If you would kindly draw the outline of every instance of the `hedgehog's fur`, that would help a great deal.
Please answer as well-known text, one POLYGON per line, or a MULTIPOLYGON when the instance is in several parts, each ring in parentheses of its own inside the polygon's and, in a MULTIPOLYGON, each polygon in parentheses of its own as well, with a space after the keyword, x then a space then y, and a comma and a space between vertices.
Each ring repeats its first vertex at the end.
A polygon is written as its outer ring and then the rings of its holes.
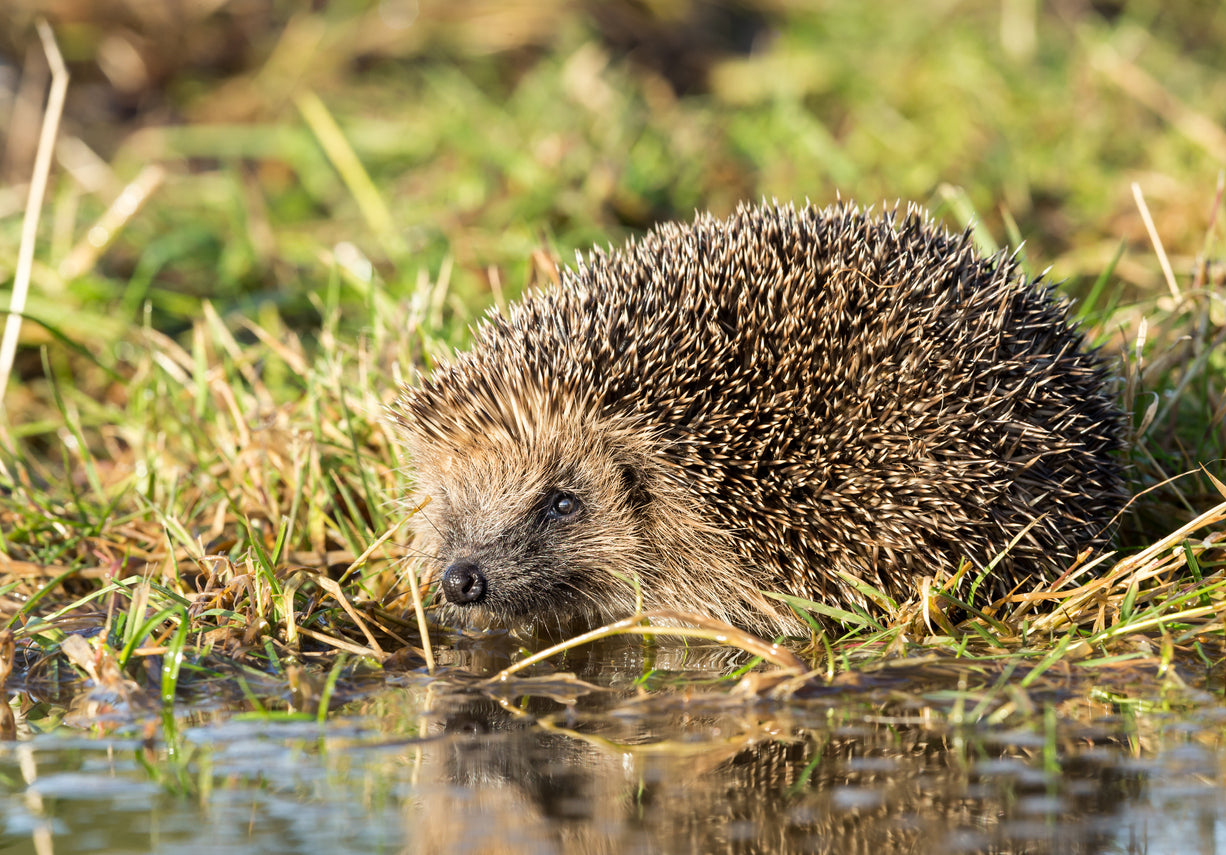
POLYGON ((523 298, 505 318, 494 313, 477 328, 474 347, 403 393, 395 406, 421 492, 433 500, 420 515, 417 542, 459 613, 488 623, 582 624, 631 614, 637 603, 700 612, 760 631, 792 631, 804 627, 789 609, 761 592, 780 592, 838 606, 872 607, 848 576, 905 599, 923 578, 968 558, 981 568, 1005 552, 979 589, 978 602, 1066 565, 1086 546, 1099 546, 1124 494, 1116 452, 1122 420, 1107 390, 1107 372, 1042 280, 1029 280, 1009 256, 978 257, 967 234, 947 234, 915 207, 876 215, 842 204, 831 209, 743 206, 727 221, 700 215, 692 225, 664 224, 619 252, 595 252, 553 290, 523 298))

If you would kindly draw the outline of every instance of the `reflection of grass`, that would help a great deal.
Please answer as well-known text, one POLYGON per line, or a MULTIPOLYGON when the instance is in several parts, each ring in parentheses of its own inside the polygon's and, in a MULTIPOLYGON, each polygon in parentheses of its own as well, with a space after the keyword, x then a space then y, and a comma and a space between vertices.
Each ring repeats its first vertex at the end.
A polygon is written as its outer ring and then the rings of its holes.
MULTIPOLYGON (((487 305, 553 278, 555 258, 697 207, 726 212, 739 198, 920 199, 957 227, 974 222, 980 246, 1010 245, 1025 237, 1027 265, 1067 277, 1095 337, 1125 357, 1124 403, 1136 413, 1132 474, 1141 495, 1123 522, 1124 562, 998 603, 953 601, 951 583, 934 575, 908 603, 885 602, 875 615, 816 609, 851 632, 841 640, 824 623, 815 661, 830 676, 921 647, 965 658, 1023 654, 1045 670, 1055 661, 1098 664, 1128 649, 1130 634, 1160 639, 1161 659, 1217 662, 1222 631, 1221 497, 1211 479, 1226 456, 1226 328, 1213 183, 1226 155, 1223 132, 1202 105, 1222 103, 1226 78, 1213 71, 1222 20, 1137 4, 1111 22, 1092 14, 997 20, 1002 5, 830 4, 818 14, 769 3, 753 53, 703 53, 708 85, 674 91, 668 65, 646 50, 621 56, 581 14, 553 8, 491 45, 485 28, 428 8, 408 32, 382 33, 374 12, 325 10, 247 34, 269 49, 245 71, 209 83, 183 70, 170 87, 148 89, 149 103, 173 104, 186 121, 103 128, 70 113, 44 211, 23 340, 0 431, 0 608, 22 644, 54 654, 67 633, 91 632, 96 655, 154 697, 234 659, 282 675, 296 662, 377 661, 418 636, 399 616, 408 601, 397 563, 413 551, 404 534, 398 454, 381 413, 400 380, 464 338, 465 324, 487 305), (1137 182, 1173 266, 1175 289, 1165 280, 1130 186, 1137 182), (147 193, 136 213, 112 206, 125 184, 147 193), (87 163, 68 157, 84 143, 105 154, 87 163), (1203 527, 1166 536, 1201 513, 1203 527)), ((0 193, 0 269, 15 267, 21 199, 15 186, 0 193)), ((668 22, 639 20, 644 36, 668 22)), ((74 87, 94 79, 80 62, 74 87)))

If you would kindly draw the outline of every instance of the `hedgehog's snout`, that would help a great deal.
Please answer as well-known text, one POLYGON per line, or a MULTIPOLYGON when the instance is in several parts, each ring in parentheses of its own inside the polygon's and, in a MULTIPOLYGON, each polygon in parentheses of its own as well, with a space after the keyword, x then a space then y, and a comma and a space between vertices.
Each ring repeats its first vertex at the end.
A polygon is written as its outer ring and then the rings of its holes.
POLYGON ((485 597, 488 587, 486 576, 475 562, 466 558, 456 560, 444 571, 441 584, 445 596, 450 603, 460 606, 466 606, 478 603, 485 597))

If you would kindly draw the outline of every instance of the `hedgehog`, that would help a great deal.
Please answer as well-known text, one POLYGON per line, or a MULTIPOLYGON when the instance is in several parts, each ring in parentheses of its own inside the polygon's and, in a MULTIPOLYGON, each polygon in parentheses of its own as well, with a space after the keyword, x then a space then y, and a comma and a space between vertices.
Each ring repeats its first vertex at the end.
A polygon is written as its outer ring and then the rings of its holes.
POLYGON ((1084 548, 1102 547, 1125 496, 1119 461, 1122 427, 1108 364, 1086 341, 1048 281, 1026 276, 1015 255, 981 256, 967 233, 947 232, 915 205, 873 212, 843 201, 831 207, 742 204, 727 220, 699 214, 691 224, 663 224, 618 251, 593 251, 549 289, 526 295, 503 315, 494 310, 475 328, 471 347, 404 388, 391 409, 420 493, 430 500, 418 517, 415 539, 452 621, 482 627, 572 628, 625 617, 644 607, 700 614, 761 633, 796 634, 807 627, 787 598, 880 612, 877 591, 896 599, 915 595, 922 579, 972 563, 956 590, 984 602, 1066 569, 1084 548))

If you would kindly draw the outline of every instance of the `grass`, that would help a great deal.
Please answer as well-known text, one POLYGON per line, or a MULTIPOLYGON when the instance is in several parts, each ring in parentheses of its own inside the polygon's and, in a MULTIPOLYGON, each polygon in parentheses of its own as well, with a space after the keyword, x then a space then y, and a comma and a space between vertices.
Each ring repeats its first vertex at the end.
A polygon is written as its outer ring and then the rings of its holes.
MULTIPOLYGON (((358 3, 245 25, 249 52, 234 70, 214 58, 162 62, 168 77, 137 92, 146 107, 120 122, 124 95, 110 89, 111 123, 97 123, 71 95, 97 85, 101 37, 125 33, 116 21, 57 27, 73 74, 57 160, 45 190, 17 356, 0 423, 0 611, 26 684, 77 672, 163 705, 211 678, 317 682, 305 713, 320 714, 343 672, 424 665, 430 652, 412 616, 401 462, 383 410, 409 373, 465 340, 467 325, 486 307, 551 280, 576 248, 613 242, 662 218, 728 211, 740 199, 918 199, 956 227, 971 225, 985 251, 1020 242, 1028 268, 1063 279, 1093 337, 1122 360, 1121 400, 1133 415, 1130 477, 1137 496, 1122 522, 1120 554, 1091 557, 1059 584, 1018 592, 1008 603, 958 602, 941 576, 874 615, 810 607, 825 617, 803 659, 827 678, 884 667, 898 654, 994 663, 1033 682, 1059 663, 1101 671, 1149 639, 1162 666, 1220 669, 1226 604, 1226 363, 1221 200, 1226 134, 1206 107, 1226 99, 1226 78, 1215 67, 1226 16, 1133 1, 1109 15, 1009 3, 837 5, 814 15, 798 4, 745 4, 758 36, 748 53, 718 27, 645 15, 632 25, 643 48, 627 54, 590 14, 546 3, 500 44, 477 22, 426 8, 408 30, 390 30, 358 3), (690 29, 690 53, 668 57, 648 47, 678 27, 690 29)), ((13 125, 0 204, 0 272, 17 276, 26 182, 34 167, 12 141, 38 133, 13 125)), ((193 23, 203 34, 223 25, 221 13, 193 23)))

